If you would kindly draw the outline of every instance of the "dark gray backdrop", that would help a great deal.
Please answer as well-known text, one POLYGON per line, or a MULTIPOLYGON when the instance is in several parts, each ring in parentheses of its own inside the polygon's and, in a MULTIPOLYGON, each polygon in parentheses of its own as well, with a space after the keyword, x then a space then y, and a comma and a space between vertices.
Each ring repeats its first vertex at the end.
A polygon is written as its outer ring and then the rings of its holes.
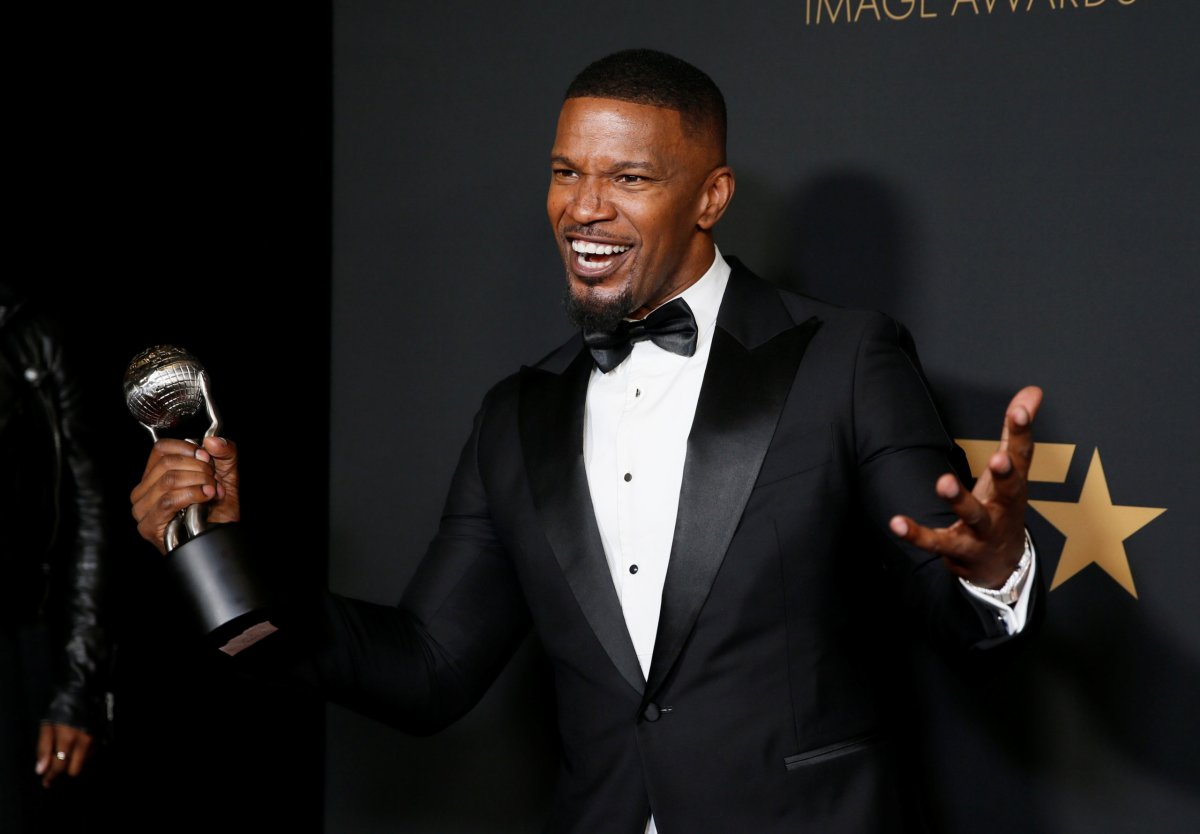
MULTIPOLYGON (((1198 210, 1197 5, 1163 0, 970 3, 791 2, 732 5, 704 2, 573 4, 334 4, 333 257, 330 491, 331 583, 337 590, 388 603, 398 597, 435 525, 451 469, 483 390, 499 377, 540 356, 569 333, 560 309, 561 273, 543 210, 547 157, 562 91, 575 70, 618 47, 649 46, 676 53, 709 71, 727 95, 738 194, 717 235, 719 245, 771 279, 838 302, 883 309, 910 324, 956 437, 994 439, 1007 397, 1024 383, 1039 383, 1048 391, 1038 439, 1077 445, 1063 484, 1034 484, 1034 499, 1077 502, 1095 449, 1099 449, 1113 504, 1168 509, 1123 543, 1139 595, 1135 599, 1094 564, 1050 592, 1046 630, 1031 652, 976 675, 950 674, 917 647, 911 659, 924 696, 914 704, 912 728, 936 826, 953 831, 1061 832, 1195 831, 1200 820, 1193 698, 1200 689, 1200 628, 1193 612, 1199 580, 1196 479, 1198 210)), ((413 740, 337 708, 327 713, 326 828, 329 832, 536 832, 554 768, 552 705, 536 647, 527 647, 477 711, 439 737, 413 740)), ((1063 549, 1063 533, 1031 511, 1048 582, 1063 549)))
MULTIPOLYGON (((1003 0, 966 3, 841 2, 793 1, 731 8, 712 3, 530 5, 350 3, 289 9, 23 11, 12 30, 33 48, 21 81, 18 174, 32 179, 13 237, 25 261, 12 278, 61 308, 94 393, 111 496, 116 558, 117 734, 95 763, 101 806, 89 816, 124 831, 537 832, 555 765, 552 701, 536 646, 527 646, 475 714, 433 739, 411 739, 334 707, 228 675, 177 631, 158 559, 134 537, 125 507, 149 443, 119 403, 119 377, 132 353, 160 340, 189 346, 210 366, 231 435, 242 443, 255 529, 282 534, 266 557, 301 583, 328 573, 333 588, 384 602, 397 599, 434 527, 453 463, 485 387, 569 335, 559 304, 562 280, 542 204, 560 91, 583 64, 613 49, 642 44, 672 51, 706 68, 727 93, 738 194, 717 235, 721 247, 775 281, 838 301, 886 310, 910 324, 956 437, 994 438, 1004 401, 1020 385, 1034 381, 1048 390, 1038 439, 1075 446, 1062 483, 1034 483, 1034 500, 1079 503, 1098 449, 1113 505, 1167 509, 1115 548, 1129 563, 1137 598, 1092 564, 1050 592, 1045 630, 1029 651, 973 673, 952 673, 914 646, 913 757, 939 829, 990 832, 1191 832, 1200 827, 1194 698, 1200 687, 1196 425, 1200 238, 1197 4, 1162 0, 1003 0)), ((1058 569, 1065 534, 1031 511, 1047 580, 1058 569)), ((1087 529, 1105 529, 1119 511, 1088 503, 1087 529)))

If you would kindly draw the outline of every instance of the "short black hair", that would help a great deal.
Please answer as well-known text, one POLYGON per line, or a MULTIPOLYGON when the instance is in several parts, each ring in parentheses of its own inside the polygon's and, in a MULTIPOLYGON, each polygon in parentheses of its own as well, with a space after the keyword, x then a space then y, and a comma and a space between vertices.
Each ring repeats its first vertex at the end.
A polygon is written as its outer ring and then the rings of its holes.
POLYGON ((727 120, 725 102, 721 91, 708 75, 690 63, 671 55, 651 49, 627 49, 600 58, 583 69, 567 88, 564 99, 584 97, 608 98, 675 110, 681 114, 685 127, 694 133, 710 130, 718 142, 722 159, 725 155, 727 120))

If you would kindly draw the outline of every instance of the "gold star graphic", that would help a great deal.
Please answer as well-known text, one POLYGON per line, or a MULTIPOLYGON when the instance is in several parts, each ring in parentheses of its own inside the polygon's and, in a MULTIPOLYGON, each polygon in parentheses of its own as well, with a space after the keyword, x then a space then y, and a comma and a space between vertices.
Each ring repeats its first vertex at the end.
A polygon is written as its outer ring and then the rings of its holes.
POLYGON ((1136 599, 1137 594, 1123 541, 1165 512, 1166 508, 1116 506, 1112 502, 1097 447, 1094 452, 1078 502, 1034 501, 1028 502, 1067 538, 1051 585, 1051 591, 1092 563, 1097 564, 1136 599))

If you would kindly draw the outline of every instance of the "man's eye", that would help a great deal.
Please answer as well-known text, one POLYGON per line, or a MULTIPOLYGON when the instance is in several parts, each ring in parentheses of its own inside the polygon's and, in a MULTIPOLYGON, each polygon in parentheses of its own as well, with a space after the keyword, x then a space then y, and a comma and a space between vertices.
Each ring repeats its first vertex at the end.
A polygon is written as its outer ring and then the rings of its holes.
POLYGON ((636 184, 645 181, 643 176, 632 174, 624 174, 617 177, 617 181, 622 184, 636 184))
POLYGON ((553 176, 558 179, 574 179, 577 175, 575 171, 568 169, 553 169, 553 176))

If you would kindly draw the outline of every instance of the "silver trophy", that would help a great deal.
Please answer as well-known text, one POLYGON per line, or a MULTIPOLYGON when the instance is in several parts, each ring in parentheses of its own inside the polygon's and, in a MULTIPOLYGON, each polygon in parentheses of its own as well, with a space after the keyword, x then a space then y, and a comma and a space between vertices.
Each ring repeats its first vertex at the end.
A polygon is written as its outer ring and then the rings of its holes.
MULTIPOLYGON (((232 655, 276 629, 267 619, 268 599, 248 561, 243 557, 244 545, 237 525, 209 525, 205 504, 193 504, 182 510, 169 522, 163 541, 169 564, 202 631, 215 637, 223 650, 232 655)), ((207 371, 188 350, 163 344, 143 351, 132 359, 124 375, 124 394, 129 410, 157 443, 162 432, 181 429, 187 441, 199 445, 203 439, 218 434, 222 425, 212 399, 207 371)))
MULTIPOLYGON (((211 397, 208 373, 193 355, 176 346, 156 346, 139 353, 131 362, 124 376, 124 391, 127 405, 134 416, 149 432, 155 443, 160 439, 159 432, 175 427, 195 417, 204 406, 210 423, 200 437, 187 438, 198 446, 202 439, 219 434, 221 423, 211 397)), ((185 541, 194 538, 207 529, 207 507, 196 503, 180 512, 168 527, 164 540, 166 551, 172 551, 185 541)))

